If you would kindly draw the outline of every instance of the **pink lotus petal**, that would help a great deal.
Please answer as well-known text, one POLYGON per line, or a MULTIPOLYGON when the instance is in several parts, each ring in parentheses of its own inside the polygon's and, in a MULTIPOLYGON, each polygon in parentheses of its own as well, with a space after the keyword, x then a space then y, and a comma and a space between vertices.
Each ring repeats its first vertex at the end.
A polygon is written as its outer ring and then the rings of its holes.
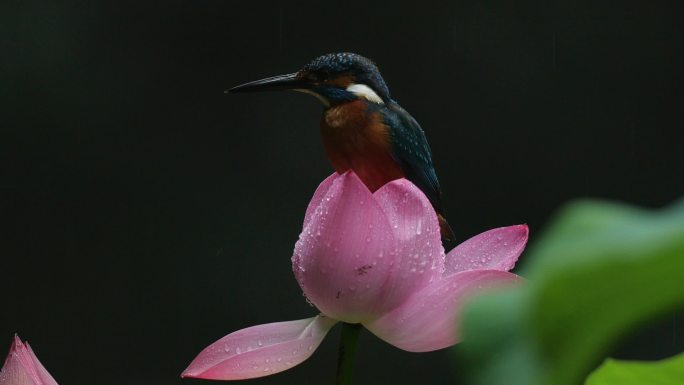
POLYGON ((324 316, 315 317, 301 320, 266 324, 251 327, 234 332, 224 337, 207 347, 197 356, 180 377, 185 377, 220 380, 237 380, 261 377, 281 372, 297 365, 308 359, 319 345, 329 330, 338 321, 324 316))
POLYGON ((33 352, 28 343, 22 343, 18 336, 15 336, 5 363, 0 373, 0 385, 57 385, 57 383, 40 362, 33 352))
POLYGON ((415 292, 441 276, 444 263, 444 250, 442 244, 437 216, 430 202, 421 190, 409 181, 405 179, 399 179, 388 183, 379 189, 374 195, 388 219, 398 246, 396 250, 390 250, 390 254, 394 253, 394 267, 391 278, 385 283, 387 295, 383 300, 388 310, 392 309, 402 303, 415 292))
POLYGON ((453 345, 459 341, 457 322, 461 308, 466 301, 477 292, 519 282, 520 278, 514 274, 497 270, 471 270, 450 275, 428 286, 416 293, 406 302, 389 313, 372 322, 363 324, 375 335, 389 343, 401 349, 413 352, 423 352, 436 350, 453 345))
POLYGON ((349 172, 336 177, 323 196, 306 223, 298 241, 292 259, 294 272, 298 282, 307 297, 322 313, 339 320, 352 323, 375 317, 382 312, 378 299, 383 296, 385 282, 393 263, 392 256, 388 255, 388 250, 395 250, 396 246, 388 220, 371 193, 355 174, 349 172))
POLYGON ((471 270, 488 269, 507 271, 513 268, 518 258, 524 249, 528 238, 529 232, 527 224, 497 228, 482 233, 467 240, 459 245, 447 254, 445 263, 446 269, 444 274, 448 275, 463 271, 471 270))
POLYGON ((316 190, 306 210, 304 224, 308 223, 311 217, 326 195, 333 183, 333 182, 341 175, 335 172, 329 176, 323 181, 319 185, 316 190))
POLYGON ((51 375, 46 369, 40 362, 31 347, 27 341, 26 346, 34 365, 34 367, 38 375, 42 382, 42 385, 57 385, 57 383, 51 375))

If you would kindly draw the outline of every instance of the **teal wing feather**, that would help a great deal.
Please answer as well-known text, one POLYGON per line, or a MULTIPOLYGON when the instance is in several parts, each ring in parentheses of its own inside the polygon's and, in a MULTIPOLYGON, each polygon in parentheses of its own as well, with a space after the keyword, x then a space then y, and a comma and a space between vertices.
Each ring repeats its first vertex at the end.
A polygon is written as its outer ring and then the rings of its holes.
POLYGON ((392 143, 393 157, 399 164, 404 172, 406 178, 422 190, 438 213, 443 214, 440 185, 432 161, 432 153, 424 132, 417 121, 405 110, 393 101, 384 105, 382 113, 385 123, 388 127, 392 143))

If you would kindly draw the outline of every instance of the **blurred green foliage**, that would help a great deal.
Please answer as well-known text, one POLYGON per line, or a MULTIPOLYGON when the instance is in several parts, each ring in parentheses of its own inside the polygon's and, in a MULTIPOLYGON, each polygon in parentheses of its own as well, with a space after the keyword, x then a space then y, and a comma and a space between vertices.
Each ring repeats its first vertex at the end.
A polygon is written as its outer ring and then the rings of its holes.
POLYGON ((569 205, 562 210, 547 230, 524 256, 525 266, 519 273, 528 280, 528 284, 515 290, 479 298, 469 305, 464 314, 463 325, 464 341, 457 350, 459 367, 469 385, 580 385, 590 372, 605 356, 620 338, 645 322, 684 305, 684 201, 662 210, 652 211, 614 203, 594 201, 581 201, 569 205))
POLYGON ((595 371, 588 378, 585 385, 678 385, 684 383, 684 353, 671 358, 659 361, 650 362, 632 361, 624 361, 608 359, 595 371))

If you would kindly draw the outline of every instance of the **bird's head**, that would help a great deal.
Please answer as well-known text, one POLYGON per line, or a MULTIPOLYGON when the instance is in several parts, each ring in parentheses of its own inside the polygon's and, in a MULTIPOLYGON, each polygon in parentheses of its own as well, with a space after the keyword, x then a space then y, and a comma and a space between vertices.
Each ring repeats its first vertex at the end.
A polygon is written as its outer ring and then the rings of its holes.
POLYGON ((278 90, 293 90, 311 94, 317 97, 324 105, 329 106, 359 99, 364 99, 373 103, 382 104, 390 100, 389 91, 377 67, 371 60, 354 53, 333 53, 318 57, 294 73, 272 77, 251 82, 231 88, 228 92, 248 92, 278 90))

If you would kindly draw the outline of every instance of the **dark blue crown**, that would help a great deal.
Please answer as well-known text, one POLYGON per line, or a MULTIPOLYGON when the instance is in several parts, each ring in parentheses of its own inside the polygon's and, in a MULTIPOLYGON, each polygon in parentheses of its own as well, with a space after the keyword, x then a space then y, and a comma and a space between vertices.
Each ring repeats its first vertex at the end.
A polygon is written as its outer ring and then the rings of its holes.
POLYGON ((334 53, 328 54, 318 57, 303 67, 303 70, 320 76, 329 77, 333 77, 345 74, 351 74, 355 79, 356 83, 365 84, 374 90, 383 100, 390 101, 390 93, 381 75, 377 66, 369 59, 357 54, 344 52, 346 53, 334 53))

